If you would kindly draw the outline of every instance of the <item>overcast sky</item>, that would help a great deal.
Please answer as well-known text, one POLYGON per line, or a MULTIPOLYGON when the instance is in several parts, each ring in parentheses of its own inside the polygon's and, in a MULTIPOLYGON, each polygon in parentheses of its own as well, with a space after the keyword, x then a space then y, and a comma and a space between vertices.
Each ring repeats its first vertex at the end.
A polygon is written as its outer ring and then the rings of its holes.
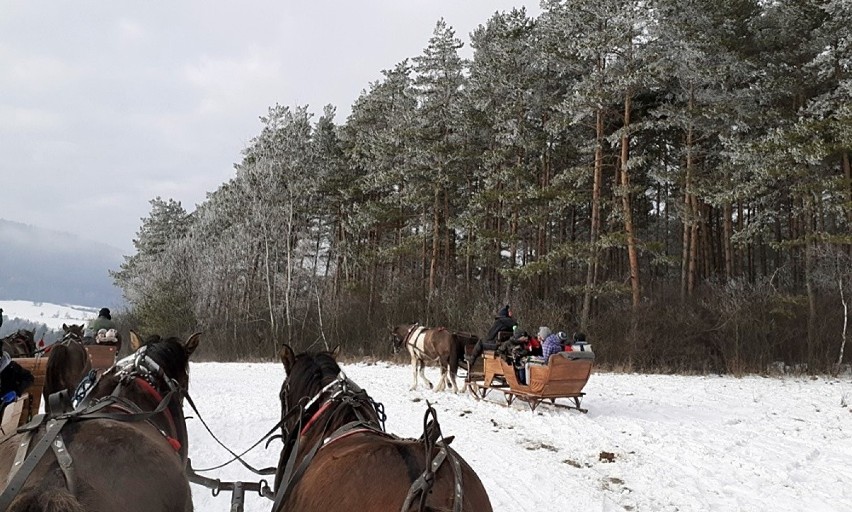
POLYGON ((272 104, 307 105, 317 114, 328 102, 338 107, 337 123, 342 123, 359 93, 400 60, 420 54, 442 15, 466 44, 463 54, 470 56, 469 33, 496 11, 524 5, 533 16, 540 12, 537 0, 353 0, 323 1, 246 0, 226 2, 207 0, 172 1, 0 0, 0 218, 68 232, 115 246, 129 254, 142 217, 149 213, 149 200, 157 196, 179 200, 189 212, 230 176, 243 148, 260 130, 259 118, 272 104))

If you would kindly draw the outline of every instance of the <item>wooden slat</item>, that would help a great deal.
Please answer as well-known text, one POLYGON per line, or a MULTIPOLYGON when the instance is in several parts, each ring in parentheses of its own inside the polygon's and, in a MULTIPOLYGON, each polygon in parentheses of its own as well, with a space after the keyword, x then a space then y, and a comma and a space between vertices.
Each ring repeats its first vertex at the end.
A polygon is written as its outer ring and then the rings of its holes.
POLYGON ((542 397, 572 397, 580 395, 590 376, 593 363, 591 359, 570 360, 556 353, 550 357, 547 365, 540 366, 530 365, 529 388, 535 394, 542 397))
POLYGON ((15 358, 14 361, 24 368, 30 371, 34 377, 34 381, 32 385, 27 388, 24 392, 29 394, 32 400, 31 409, 31 413, 34 415, 38 413, 42 398, 42 393, 45 383, 47 361, 47 357, 37 357, 35 358, 15 358))
POLYGON ((115 362, 116 352, 118 347, 115 345, 86 345, 86 349, 88 353, 92 368, 102 371, 107 369, 113 366, 115 362))
POLYGON ((14 402, 9 404, 3 411, 2 421, 0 419, 0 439, 4 440, 15 433, 18 427, 26 423, 29 417, 30 404, 31 396, 27 393, 25 393, 14 402))

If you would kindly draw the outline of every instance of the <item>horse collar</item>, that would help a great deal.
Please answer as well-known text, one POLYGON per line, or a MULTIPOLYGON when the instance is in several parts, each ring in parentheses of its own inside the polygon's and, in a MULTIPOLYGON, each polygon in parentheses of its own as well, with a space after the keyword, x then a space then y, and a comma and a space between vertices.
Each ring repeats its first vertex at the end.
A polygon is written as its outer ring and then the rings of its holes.
POLYGON ((419 327, 419 322, 411 325, 406 335, 403 339, 403 345, 409 344, 408 343, 412 333, 419 327))
POLYGON ((410 345, 417 349, 416 344, 417 338, 422 332, 427 330, 427 328, 419 325, 419 323, 413 325, 406 336, 403 345, 410 345), (412 338, 414 338, 414 342, 412 344, 412 338))

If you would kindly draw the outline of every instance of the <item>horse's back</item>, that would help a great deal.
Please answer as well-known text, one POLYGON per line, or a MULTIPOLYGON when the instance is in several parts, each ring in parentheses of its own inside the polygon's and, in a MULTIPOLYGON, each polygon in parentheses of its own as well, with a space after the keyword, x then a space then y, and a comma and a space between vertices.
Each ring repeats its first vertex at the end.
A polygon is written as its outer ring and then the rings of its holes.
MULTIPOLYGON (((153 426, 110 420, 89 420, 84 422, 66 424, 61 433, 73 462, 77 490, 75 496, 68 493, 66 483, 53 453, 49 451, 38 462, 9 508, 8 512, 38 511, 42 510, 102 512, 191 512, 191 493, 180 458, 160 433, 153 426)), ((0 445, 0 481, 7 482, 18 447, 24 439, 24 434, 17 434, 0 445)), ((44 434, 43 427, 30 438, 30 450, 44 434)))
MULTIPOLYGON (((297 485, 298 491, 292 494, 293 499, 280 510, 319 511, 331 512, 356 510, 367 512, 399 510, 404 503, 414 481, 418 479, 426 468, 423 442, 395 438, 391 436, 375 433, 357 433, 332 442, 320 450, 297 485)), ((463 512, 488 512, 492 510, 487 494, 482 483, 471 467, 452 449, 448 448, 449 453, 459 461, 462 472, 463 512)), ((455 493, 452 467, 449 457, 439 467, 427 501, 427 510, 452 510, 455 493)))

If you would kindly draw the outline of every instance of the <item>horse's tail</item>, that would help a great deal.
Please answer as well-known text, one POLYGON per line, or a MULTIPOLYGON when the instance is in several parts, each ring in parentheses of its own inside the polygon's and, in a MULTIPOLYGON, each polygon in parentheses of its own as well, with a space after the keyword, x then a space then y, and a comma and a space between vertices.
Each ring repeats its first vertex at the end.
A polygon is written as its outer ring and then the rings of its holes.
POLYGON ((13 502, 8 512, 85 512, 85 509, 74 496, 68 490, 64 489, 55 488, 28 494, 19 498, 13 502))

